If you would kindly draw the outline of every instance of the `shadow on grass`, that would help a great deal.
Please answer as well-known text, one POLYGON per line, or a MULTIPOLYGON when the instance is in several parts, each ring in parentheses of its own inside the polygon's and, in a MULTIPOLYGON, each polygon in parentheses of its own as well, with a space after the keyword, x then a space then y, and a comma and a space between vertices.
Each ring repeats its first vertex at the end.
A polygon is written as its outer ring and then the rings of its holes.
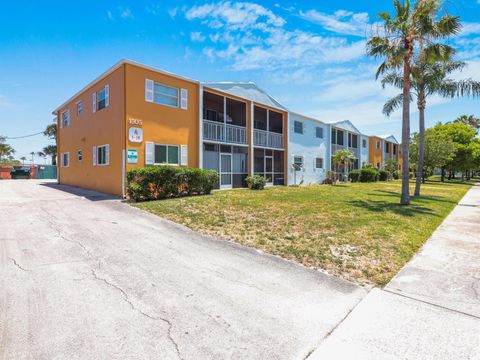
MULTIPOLYGON (((443 196, 437 195, 419 196, 421 197, 413 196, 411 193, 410 197, 412 202, 432 202, 430 201, 439 202, 452 203, 456 204, 457 202, 449 199, 443 196)), ((400 199, 400 194, 399 192, 383 190, 377 190, 374 192, 368 193, 367 195, 371 196, 394 197, 400 199)))
POLYGON ((433 209, 421 205, 417 205, 414 203, 408 206, 401 205, 398 203, 394 203, 385 201, 377 200, 354 200, 347 203, 353 206, 372 212, 376 212, 380 213, 385 212, 389 212, 404 216, 412 217, 420 214, 423 215, 427 215, 438 216, 433 209))

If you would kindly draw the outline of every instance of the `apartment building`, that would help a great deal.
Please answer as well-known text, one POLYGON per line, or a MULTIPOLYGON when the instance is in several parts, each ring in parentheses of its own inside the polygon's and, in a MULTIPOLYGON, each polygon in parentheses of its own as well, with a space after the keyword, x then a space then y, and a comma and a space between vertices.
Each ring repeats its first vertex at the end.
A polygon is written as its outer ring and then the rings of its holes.
POLYGON ((331 142, 330 160, 331 168, 334 172, 341 172, 337 165, 333 163, 333 156, 337 150, 348 150, 352 151, 356 159, 351 165, 350 170, 357 169, 361 169, 363 163, 368 163, 369 137, 359 131, 351 121, 347 120, 331 123, 330 122, 331 142))
POLYGON ((120 196, 125 195, 125 175, 128 170, 149 165, 168 164, 217 170, 220 174, 219 188, 243 187, 245 177, 254 173, 268 177, 269 184, 282 185, 288 183, 287 161, 286 156, 288 149, 288 113, 286 109, 253 83, 204 83, 123 59, 54 110, 58 123, 59 183, 91 189, 120 196))
POLYGON ((376 135, 374 136, 370 136, 370 140, 369 163, 375 167, 379 169, 383 169, 387 160, 392 159, 397 160, 400 170, 401 168, 401 147, 399 143, 393 135, 376 135))
POLYGON ((166 164, 174 166, 195 167, 219 171, 220 180, 216 188, 225 189, 244 187, 246 177, 253 174, 267 177, 267 185, 283 185, 321 183, 329 170, 339 173, 361 168, 363 163, 370 163, 379 168, 384 166, 386 159, 393 158, 400 161, 400 146, 393 135, 367 137, 350 121, 327 122, 291 112, 267 93, 252 82, 201 82, 126 60, 122 60, 97 78, 53 111, 58 123, 59 182, 121 196, 125 196, 125 179, 127 170, 146 166, 166 164), (356 159, 346 171, 333 163, 332 158, 337 150, 351 149, 356 159))

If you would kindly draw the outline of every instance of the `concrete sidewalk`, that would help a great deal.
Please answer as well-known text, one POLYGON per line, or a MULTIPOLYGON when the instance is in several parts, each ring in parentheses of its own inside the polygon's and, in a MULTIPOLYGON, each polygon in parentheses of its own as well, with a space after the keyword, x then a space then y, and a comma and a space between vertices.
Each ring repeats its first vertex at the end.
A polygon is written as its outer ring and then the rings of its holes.
POLYGON ((386 360, 400 359, 431 360, 458 359, 480 359, 480 186, 474 186, 465 196, 426 243, 422 249, 391 281, 384 290, 374 289, 332 333, 308 359, 315 359, 378 359, 386 360))

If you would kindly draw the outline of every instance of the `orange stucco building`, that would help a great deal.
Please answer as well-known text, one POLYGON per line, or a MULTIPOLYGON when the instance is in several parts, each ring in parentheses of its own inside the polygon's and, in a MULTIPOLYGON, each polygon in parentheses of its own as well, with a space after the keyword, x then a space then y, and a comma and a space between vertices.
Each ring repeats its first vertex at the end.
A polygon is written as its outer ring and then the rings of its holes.
POLYGON ((271 184, 282 185, 287 183, 287 149, 288 111, 253 83, 203 83, 123 59, 53 111, 58 122, 59 183, 95 190, 120 196, 125 195, 125 176, 129 169, 151 165, 169 164, 175 166, 197 167, 219 171, 221 179, 218 188, 242 187, 246 176, 254 173, 266 176, 271 184))
POLYGON ((383 136, 382 135, 378 136, 369 136, 369 163, 373 166, 379 169, 383 169, 385 165, 386 160, 393 159, 397 161, 400 169, 401 169, 401 146, 393 135, 387 135, 383 136))

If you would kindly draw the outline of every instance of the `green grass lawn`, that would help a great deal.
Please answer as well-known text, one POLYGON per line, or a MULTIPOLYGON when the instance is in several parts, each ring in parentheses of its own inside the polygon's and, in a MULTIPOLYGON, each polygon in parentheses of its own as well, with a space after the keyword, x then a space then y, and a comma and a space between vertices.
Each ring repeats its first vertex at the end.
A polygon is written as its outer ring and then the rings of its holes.
POLYGON ((399 206, 400 182, 354 183, 335 185, 315 185, 299 187, 273 187, 260 191, 241 189, 225 191, 214 191, 212 195, 147 202, 132 205, 187 226, 196 231, 235 241, 289 259, 297 261, 309 267, 317 268, 360 284, 385 285, 422 245, 472 185, 458 182, 442 183, 435 179, 423 185, 421 198, 412 198, 411 206, 399 206))

